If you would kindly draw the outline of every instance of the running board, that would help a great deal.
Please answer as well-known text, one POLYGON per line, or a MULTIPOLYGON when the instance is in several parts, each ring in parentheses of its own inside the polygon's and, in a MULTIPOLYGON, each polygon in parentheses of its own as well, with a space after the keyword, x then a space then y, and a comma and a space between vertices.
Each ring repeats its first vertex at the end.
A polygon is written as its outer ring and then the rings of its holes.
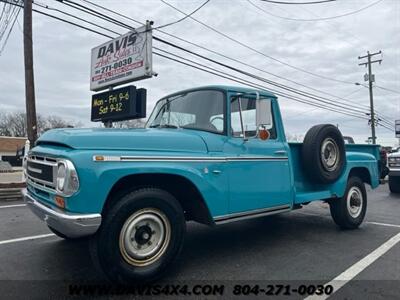
POLYGON ((290 205, 280 205, 282 206, 270 207, 272 208, 254 210, 246 212, 243 212, 226 215, 215 217, 214 220, 217 225, 223 224, 231 222, 238 221, 255 218, 265 216, 281 213, 290 211, 291 209, 290 205))

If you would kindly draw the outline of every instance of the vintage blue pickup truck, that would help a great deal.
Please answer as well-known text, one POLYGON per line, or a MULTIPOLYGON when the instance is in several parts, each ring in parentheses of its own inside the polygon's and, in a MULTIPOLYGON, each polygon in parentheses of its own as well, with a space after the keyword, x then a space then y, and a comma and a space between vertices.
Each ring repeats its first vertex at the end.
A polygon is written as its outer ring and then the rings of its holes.
POLYGON ((363 222, 367 206, 366 183, 375 189, 379 183, 379 147, 371 145, 345 145, 340 131, 333 125, 317 125, 308 130, 303 143, 287 143, 277 98, 271 92, 236 87, 209 86, 179 92, 165 97, 158 101, 144 129, 64 129, 52 130, 42 135, 30 152, 26 162, 27 188, 25 200, 33 212, 46 223, 55 234, 69 240, 90 236, 93 256, 109 278, 115 282, 124 283, 154 280, 162 274, 178 255, 184 242, 186 222, 190 220, 213 226, 220 224, 291 211, 319 199, 328 202, 334 222, 343 229, 355 229, 363 222))

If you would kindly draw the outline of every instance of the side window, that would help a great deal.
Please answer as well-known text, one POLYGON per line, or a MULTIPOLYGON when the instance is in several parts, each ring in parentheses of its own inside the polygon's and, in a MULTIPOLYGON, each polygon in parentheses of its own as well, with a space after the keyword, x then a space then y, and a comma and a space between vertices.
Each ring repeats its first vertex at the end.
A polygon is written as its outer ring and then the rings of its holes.
MULTIPOLYGON (((256 100, 251 98, 243 98, 233 97, 231 103, 231 132, 233 137, 243 137, 242 130, 240 114, 240 110, 239 101, 241 101, 241 107, 243 123, 243 127, 245 132, 246 137, 254 137, 257 135, 256 116, 256 100)), ((276 139, 276 132, 273 120, 273 116, 271 116, 272 124, 271 128, 268 129, 270 133, 270 139, 276 139)))

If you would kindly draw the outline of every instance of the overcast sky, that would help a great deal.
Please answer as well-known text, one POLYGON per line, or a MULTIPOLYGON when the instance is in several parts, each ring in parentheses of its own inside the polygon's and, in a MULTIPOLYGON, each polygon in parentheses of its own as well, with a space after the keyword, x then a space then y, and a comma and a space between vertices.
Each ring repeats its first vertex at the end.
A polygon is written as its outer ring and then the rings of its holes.
MULTIPOLYGON (((287 20, 272 16, 268 12, 283 17, 302 19, 322 18, 346 14, 376 2, 376 0, 338 0, 334 2, 316 5, 277 5, 255 0, 250 1, 266 11, 262 12, 245 0, 212 0, 193 16, 194 17, 248 45, 270 56, 302 69, 327 77, 350 82, 362 82, 366 69, 358 65, 358 55, 365 55, 368 50, 372 52, 383 50, 383 63, 372 65, 377 85, 400 92, 400 0, 384 0, 369 8, 355 14, 330 20, 309 22, 287 20)), ((45 115, 58 115, 70 120, 79 121, 88 126, 99 126, 90 122, 90 102, 92 93, 89 89, 90 57, 91 49, 105 42, 106 38, 34 13, 34 59, 37 113, 45 115)), ((296 70, 254 52, 217 34, 188 18, 180 23, 165 28, 164 30, 264 70, 365 106, 369 105, 368 88, 323 79, 296 70)), ((367 121, 327 111, 280 97, 280 103, 284 118, 286 133, 302 135, 314 124, 323 123, 338 124, 343 134, 354 136, 357 142, 364 142, 371 133, 367 121)), ((166 94, 192 87, 213 84, 237 84, 221 78, 154 56, 153 68, 159 76, 137 82, 136 86, 148 89, 148 116, 158 98, 166 94)), ((0 110, 5 111, 23 111, 25 106, 22 31, 22 11, 6 47, 0 58, 0 110)), ((181 14, 158 0, 134 1, 104 1, 95 1, 140 21, 153 20, 155 27, 182 18, 181 14)), ((400 119, 400 95, 375 87, 374 96, 376 109, 390 120, 400 119)), ((125 30, 84 14, 55 1, 43 0, 37 2, 61 9, 121 32, 125 30)), ((165 0, 188 14, 202 4, 204 0, 192 0, 179 1, 165 0)), ((397 142, 393 132, 378 126, 377 132, 378 142, 385 145, 392 145, 397 142)), ((226 60, 230 64, 267 78, 299 88, 294 84, 226 60)), ((158 33, 159 36, 208 56, 222 60, 222 58, 158 33)), ((162 44, 154 42, 158 47, 171 50, 162 44)), ((46 11, 61 16, 57 12, 46 11)))

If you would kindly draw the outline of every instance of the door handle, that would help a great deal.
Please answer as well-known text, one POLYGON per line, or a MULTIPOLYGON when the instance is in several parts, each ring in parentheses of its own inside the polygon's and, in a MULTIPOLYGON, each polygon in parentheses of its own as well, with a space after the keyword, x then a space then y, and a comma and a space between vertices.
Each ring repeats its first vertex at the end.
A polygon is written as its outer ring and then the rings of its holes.
POLYGON ((275 151, 274 154, 277 155, 286 155, 287 153, 287 151, 283 150, 277 150, 279 151, 275 151))

